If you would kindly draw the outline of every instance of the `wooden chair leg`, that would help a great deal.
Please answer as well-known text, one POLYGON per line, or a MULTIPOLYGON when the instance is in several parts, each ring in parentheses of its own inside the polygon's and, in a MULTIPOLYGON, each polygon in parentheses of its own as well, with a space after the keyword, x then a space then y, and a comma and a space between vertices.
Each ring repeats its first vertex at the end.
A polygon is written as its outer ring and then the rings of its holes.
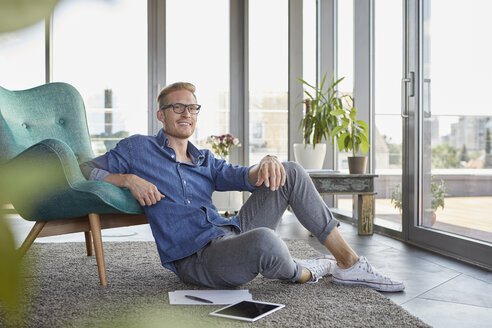
POLYGON ((92 239, 92 235, 90 231, 86 232, 84 232, 86 244, 87 254, 87 256, 93 256, 94 254, 93 255, 92 239))
POLYGON ((93 213, 88 214, 94 245, 96 260, 98 267, 99 276, 101 285, 106 286, 108 282, 107 281, 107 276, 103 249, 101 231, 100 217, 99 214, 93 213))
POLYGON ((46 224, 48 222, 44 221, 37 221, 31 230, 21 246, 18 250, 18 255, 21 259, 23 257, 34 241, 40 233, 46 224))

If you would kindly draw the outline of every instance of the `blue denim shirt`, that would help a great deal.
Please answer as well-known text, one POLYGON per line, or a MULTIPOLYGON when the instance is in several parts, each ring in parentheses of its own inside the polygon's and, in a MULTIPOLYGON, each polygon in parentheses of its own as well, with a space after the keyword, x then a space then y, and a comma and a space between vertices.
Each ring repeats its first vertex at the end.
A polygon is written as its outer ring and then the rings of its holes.
POLYGON ((223 218, 212 203, 211 197, 214 190, 225 191, 231 190, 244 191, 252 191, 256 188, 249 181, 249 167, 234 166, 214 157, 210 150, 199 150, 189 141, 187 151, 193 163, 177 161, 175 152, 169 145, 169 140, 162 128, 156 136, 135 135, 122 140, 109 152, 81 165, 82 171, 87 178, 94 180, 103 180, 109 173, 134 174, 154 184, 165 197, 154 205, 142 207, 149 221, 163 266, 177 273, 173 261, 192 255, 214 239, 226 233, 219 226, 231 225, 240 230, 238 217, 223 218))

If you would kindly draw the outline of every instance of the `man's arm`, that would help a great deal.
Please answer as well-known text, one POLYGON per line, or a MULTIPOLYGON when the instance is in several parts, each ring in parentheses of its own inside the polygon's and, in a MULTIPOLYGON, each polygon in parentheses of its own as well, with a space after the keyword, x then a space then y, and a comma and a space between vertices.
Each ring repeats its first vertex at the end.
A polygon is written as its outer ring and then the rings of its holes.
POLYGON ((132 194, 137 200, 141 206, 150 206, 155 204, 159 201, 165 197, 157 188, 155 185, 133 174, 110 174, 105 177, 103 181, 107 182, 116 186, 124 188, 128 188, 132 194))
POLYGON ((81 170, 85 177, 90 180, 95 180, 107 182, 119 187, 128 188, 132 194, 142 206, 148 206, 153 205, 165 197, 159 191, 155 185, 133 174, 130 174, 130 165, 126 159, 131 157, 128 152, 127 142, 123 141, 119 142, 115 148, 104 154, 80 165, 81 170))
POLYGON ((250 182, 254 185, 259 186, 264 183, 266 187, 273 191, 277 191, 279 187, 284 185, 286 180, 285 169, 276 156, 267 155, 261 160, 259 164, 253 166, 249 171, 249 178, 250 182))

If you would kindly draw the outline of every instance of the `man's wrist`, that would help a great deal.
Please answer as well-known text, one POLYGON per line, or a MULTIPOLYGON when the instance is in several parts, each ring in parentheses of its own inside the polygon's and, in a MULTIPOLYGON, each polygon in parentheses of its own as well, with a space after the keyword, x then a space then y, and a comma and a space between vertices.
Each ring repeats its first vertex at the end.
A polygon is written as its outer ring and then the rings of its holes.
POLYGON ((130 189, 130 187, 134 185, 135 184, 135 180, 137 177, 136 175, 132 174, 126 174, 122 175, 124 183, 124 187, 130 189))

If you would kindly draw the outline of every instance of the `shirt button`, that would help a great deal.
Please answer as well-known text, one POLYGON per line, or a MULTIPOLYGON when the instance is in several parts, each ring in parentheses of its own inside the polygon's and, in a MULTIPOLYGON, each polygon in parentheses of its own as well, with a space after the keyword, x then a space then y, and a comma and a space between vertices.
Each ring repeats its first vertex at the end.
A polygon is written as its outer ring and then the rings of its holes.
POLYGON ((187 183, 186 180, 183 180, 183 183, 186 184, 187 183))
POLYGON ((192 202, 189 200, 187 200, 187 203, 190 204, 192 202))
POLYGON ((173 155, 170 156, 174 159, 175 156, 173 155))

